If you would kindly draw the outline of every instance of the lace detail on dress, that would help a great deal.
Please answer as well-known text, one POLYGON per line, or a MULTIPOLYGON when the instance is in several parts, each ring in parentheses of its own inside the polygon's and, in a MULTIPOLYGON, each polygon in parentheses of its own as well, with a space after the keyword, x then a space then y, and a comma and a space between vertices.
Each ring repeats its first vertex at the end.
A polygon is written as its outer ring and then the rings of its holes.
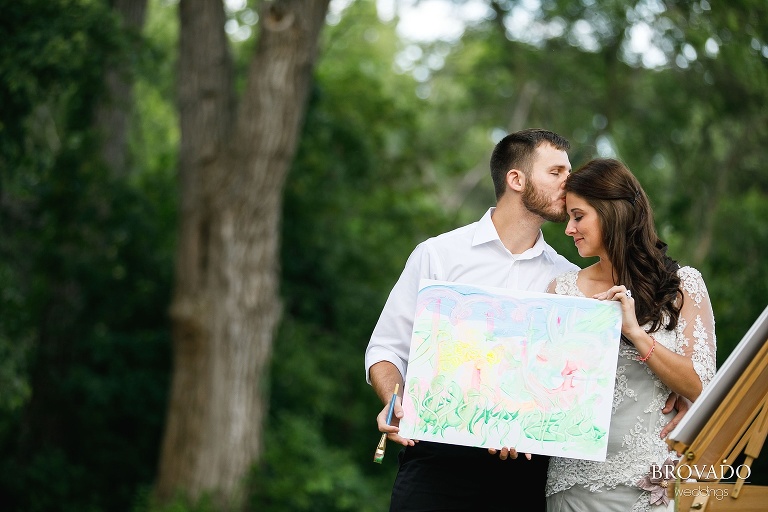
MULTIPOLYGON (((675 452, 670 452, 665 441, 659 437, 661 431, 674 414, 663 415, 661 411, 671 390, 646 366, 638 361, 639 354, 632 344, 621 342, 617 365, 606 461, 602 462, 558 457, 551 457, 546 492, 547 497, 577 485, 594 492, 607 492, 619 486, 637 487, 637 483, 646 475, 651 464, 661 464, 675 452)), ((692 353, 693 364, 704 385, 710 381, 715 372, 715 353, 710 344, 715 335, 704 327, 701 316, 697 315, 692 330, 686 331, 687 323, 681 314, 678 324, 673 331, 663 329, 653 334, 658 343, 679 354, 692 353), (691 333, 692 341, 686 337, 685 332, 691 333)), ((689 267, 678 270, 686 300, 690 300, 699 310, 704 303, 709 304, 706 289, 698 271, 689 267)), ((554 291, 559 294, 584 297, 576 285, 578 270, 557 277, 554 291)), ((644 492, 632 508, 633 511, 650 511, 648 492, 644 492)), ((642 327, 649 329, 649 324, 642 327)))
POLYGON ((623 401, 625 397, 637 400, 635 392, 628 386, 628 380, 625 374, 626 370, 626 366, 618 365, 616 372, 615 388, 613 397, 612 414, 615 414, 619 406, 623 401))
POLYGON ((706 288, 702 277, 699 271, 691 267, 686 266, 679 269, 677 273, 681 281, 681 286, 685 292, 687 292, 695 302, 696 306, 700 309, 702 300, 706 293, 706 288))
POLYGON ((576 284, 579 270, 573 270, 575 271, 568 272, 556 278, 555 293, 562 295, 585 297, 583 293, 578 288, 576 284))
MULTIPOLYGON (((711 334, 705 325, 700 312, 702 308, 702 302, 708 295, 704 281, 699 271, 691 267, 682 267, 678 272, 681 282, 681 287, 689 298, 693 300, 697 313, 694 319, 691 334, 693 338, 693 351, 691 356, 694 368, 704 386, 708 384, 714 376, 716 371, 716 360, 715 351, 716 343, 713 324, 711 334)), ((689 347, 689 341, 683 332, 689 326, 682 320, 677 326, 678 336, 683 338, 685 346, 689 347)), ((707 307, 710 307, 707 300, 707 307)))

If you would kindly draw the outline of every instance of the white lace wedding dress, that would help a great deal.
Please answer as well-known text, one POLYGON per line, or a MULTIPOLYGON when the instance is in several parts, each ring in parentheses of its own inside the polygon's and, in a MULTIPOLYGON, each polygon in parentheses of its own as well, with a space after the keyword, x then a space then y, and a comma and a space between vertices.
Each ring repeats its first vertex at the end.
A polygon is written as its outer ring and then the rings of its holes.
MULTIPOLYGON (((649 474, 652 464, 662 465, 669 456, 675 457, 664 440, 660 438, 660 432, 675 413, 663 415, 661 411, 671 391, 644 363, 637 360, 642 357, 630 343, 621 342, 618 359, 606 461, 602 462, 556 457, 550 461, 546 491, 548 512, 635 512, 655 510, 658 505, 652 505, 652 492, 640 488, 637 483, 649 474)), ((706 286, 699 271, 690 267, 683 267, 676 272, 680 278, 684 301, 677 327, 671 331, 662 329, 653 335, 657 342, 676 352, 692 359, 694 368, 705 387, 716 372, 714 319, 706 286)), ((584 297, 576 285, 578 272, 574 271, 557 277, 555 292, 559 294, 584 297)))

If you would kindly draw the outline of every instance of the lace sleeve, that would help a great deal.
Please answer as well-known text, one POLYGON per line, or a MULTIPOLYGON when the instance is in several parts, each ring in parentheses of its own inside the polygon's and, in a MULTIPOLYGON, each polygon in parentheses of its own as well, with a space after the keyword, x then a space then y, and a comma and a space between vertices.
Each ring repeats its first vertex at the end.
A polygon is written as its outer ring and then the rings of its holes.
POLYGON ((683 303, 677 328, 677 335, 682 353, 692 359, 694 369, 700 378, 703 386, 707 385, 715 375, 716 369, 716 347, 715 320, 708 292, 702 276, 699 271, 691 267, 682 267, 678 272, 681 282, 681 289, 683 293, 683 303))

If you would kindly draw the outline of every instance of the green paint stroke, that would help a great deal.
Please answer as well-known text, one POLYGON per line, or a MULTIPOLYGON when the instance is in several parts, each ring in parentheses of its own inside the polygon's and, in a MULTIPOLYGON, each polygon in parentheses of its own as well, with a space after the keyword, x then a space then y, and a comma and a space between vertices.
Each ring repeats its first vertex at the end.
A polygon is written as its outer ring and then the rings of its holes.
POLYGON ((616 319, 615 312, 612 308, 606 307, 600 307, 592 310, 575 324, 571 330, 573 332, 603 332, 607 331, 612 327, 616 325, 616 319))
POLYGON ((421 398, 419 390, 413 383, 408 392, 416 408, 417 421, 415 430, 444 438, 446 430, 467 431, 481 438, 483 444, 491 432, 498 432, 503 438, 511 432, 513 423, 519 415, 519 411, 510 411, 491 401, 487 395, 478 390, 471 390, 464 394, 460 386, 443 375, 438 375, 433 378, 428 389, 421 398))
POLYGON ((499 439, 505 439, 512 431, 513 424, 518 421, 523 434, 527 438, 543 442, 555 442, 581 448, 599 446, 601 441, 607 434, 606 430, 595 425, 591 404, 582 404, 572 409, 548 413, 536 409, 522 414, 519 410, 509 410, 491 400, 491 389, 487 393, 474 389, 464 394, 460 386, 443 375, 437 375, 432 380, 427 390, 423 394, 417 383, 412 383, 408 391, 417 414, 416 431, 436 436, 445 437, 447 431, 452 430, 457 432, 466 431, 478 437, 481 445, 487 441, 491 433, 495 433, 499 439))

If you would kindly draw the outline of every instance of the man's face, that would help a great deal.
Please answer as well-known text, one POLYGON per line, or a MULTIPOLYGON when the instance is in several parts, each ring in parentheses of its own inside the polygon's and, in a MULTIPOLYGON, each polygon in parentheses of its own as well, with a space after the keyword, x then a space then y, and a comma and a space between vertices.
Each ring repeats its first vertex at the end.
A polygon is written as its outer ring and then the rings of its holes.
POLYGON ((548 143, 544 143, 537 148, 530 173, 527 177, 522 194, 522 200, 525 207, 531 212, 540 216, 547 221, 563 223, 569 219, 565 208, 565 200, 564 183, 571 170, 571 166, 566 152, 557 149, 548 143))

